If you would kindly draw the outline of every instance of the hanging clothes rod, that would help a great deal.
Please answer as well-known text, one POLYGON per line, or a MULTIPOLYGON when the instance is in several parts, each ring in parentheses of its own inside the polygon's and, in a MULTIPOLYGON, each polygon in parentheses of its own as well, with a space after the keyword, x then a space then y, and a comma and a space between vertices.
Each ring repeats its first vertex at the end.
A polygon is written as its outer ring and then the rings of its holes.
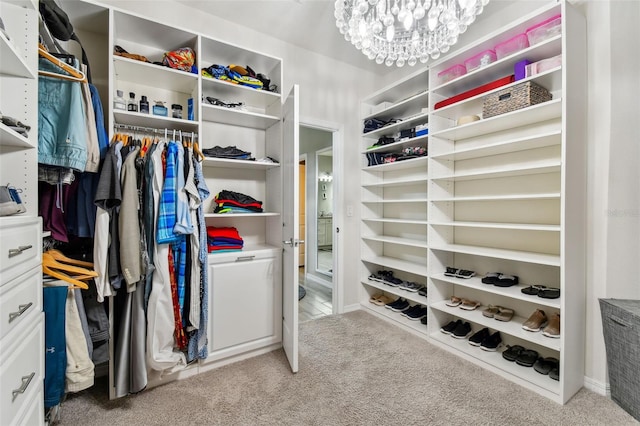
MULTIPOLYGON (((114 123, 114 129, 126 130, 144 133, 159 134, 163 134, 167 137, 169 129, 165 128, 160 129, 160 128, 145 127, 118 123, 114 123)), ((198 134, 193 132, 188 132, 184 135, 190 135, 192 139, 198 137, 198 134)), ((171 130, 175 136, 175 130, 171 129, 171 130)))

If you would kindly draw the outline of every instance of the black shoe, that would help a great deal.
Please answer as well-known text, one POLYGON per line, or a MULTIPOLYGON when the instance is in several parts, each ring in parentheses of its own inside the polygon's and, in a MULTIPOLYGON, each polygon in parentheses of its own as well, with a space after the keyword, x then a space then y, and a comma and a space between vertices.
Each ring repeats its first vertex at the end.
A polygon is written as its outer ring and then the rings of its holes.
POLYGON ((460 269, 450 267, 446 267, 446 270, 444 274, 445 276, 454 277, 456 276, 456 274, 459 270, 460 269))
POLYGON ((411 320, 415 320, 415 321, 419 320, 427 315, 427 308, 420 305, 415 305, 419 307, 410 313, 407 313, 406 316, 411 320))
POLYGON ((455 328, 460 324, 462 324, 462 320, 458 320, 456 321, 452 321, 450 322, 446 325, 439 330, 445 334, 451 335, 455 328))
POLYGON ((400 299, 401 301, 396 305, 392 307, 390 307, 391 310, 395 312, 399 312, 403 311, 409 307, 409 302, 405 299, 400 299))
POLYGON ((488 328, 484 328, 472 335, 469 340, 469 344, 475 346, 480 346, 484 339, 490 336, 490 332, 488 328))
POLYGON ((471 326, 468 322, 464 322, 456 326, 456 327, 452 333, 451 336, 458 339, 464 339, 468 337, 472 332, 471 326))
POLYGON ((490 272, 485 275, 481 280, 482 283, 487 284, 495 284, 501 274, 500 272, 490 272))
POLYGON ((420 305, 416 305, 410 306, 403 310, 402 309, 401 315, 406 316, 407 316, 413 312, 414 311, 420 308, 420 305))
POLYGON ((426 314, 425 316, 420 319, 421 324, 422 324, 426 325, 428 321, 427 318, 428 318, 426 314))
POLYGON ((418 294, 422 296, 427 297, 427 288, 426 286, 422 286, 418 291, 418 294))
POLYGON ((385 306, 386 308, 391 309, 398 305, 404 301, 404 299, 400 298, 399 298, 395 300, 395 301, 387 303, 385 306))
POLYGON ((496 351, 501 344, 502 340, 499 332, 497 331, 491 335, 487 337, 482 341, 480 346, 482 350, 488 351, 492 351, 492 352, 496 351))
POLYGON ((525 348, 519 345, 515 345, 513 346, 508 346, 508 348, 504 351, 502 353, 503 358, 507 360, 512 362, 516 360, 520 353, 525 350, 525 348))

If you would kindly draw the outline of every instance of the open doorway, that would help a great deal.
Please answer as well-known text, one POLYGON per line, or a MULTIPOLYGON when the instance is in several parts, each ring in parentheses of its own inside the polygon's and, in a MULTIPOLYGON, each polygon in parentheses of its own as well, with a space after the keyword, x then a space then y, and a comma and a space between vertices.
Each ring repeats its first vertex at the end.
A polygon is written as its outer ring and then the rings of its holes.
POLYGON ((300 192, 300 234, 304 239, 304 260, 301 264, 299 278, 301 297, 299 303, 299 321, 311 320, 338 312, 336 304, 337 272, 336 218, 339 184, 338 168, 334 166, 334 151, 337 147, 337 131, 331 129, 300 125, 300 185, 305 187, 300 192))

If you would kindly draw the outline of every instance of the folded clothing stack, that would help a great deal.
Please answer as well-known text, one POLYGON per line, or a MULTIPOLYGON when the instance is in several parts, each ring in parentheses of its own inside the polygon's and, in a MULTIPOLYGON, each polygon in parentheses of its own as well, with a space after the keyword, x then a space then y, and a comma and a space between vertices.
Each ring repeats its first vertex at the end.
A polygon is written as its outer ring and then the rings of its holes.
POLYGON ((262 205, 262 201, 255 200, 253 197, 233 191, 223 190, 215 196, 215 200, 216 206, 213 213, 263 213, 262 205))
POLYGON ((244 242, 235 227, 207 227, 207 237, 208 253, 217 252, 239 251, 243 249, 244 242))
POLYGON ((240 149, 234 146, 230 146, 224 147, 217 146, 201 150, 206 157, 223 158, 229 159, 248 160, 256 160, 251 157, 251 152, 247 152, 240 149))

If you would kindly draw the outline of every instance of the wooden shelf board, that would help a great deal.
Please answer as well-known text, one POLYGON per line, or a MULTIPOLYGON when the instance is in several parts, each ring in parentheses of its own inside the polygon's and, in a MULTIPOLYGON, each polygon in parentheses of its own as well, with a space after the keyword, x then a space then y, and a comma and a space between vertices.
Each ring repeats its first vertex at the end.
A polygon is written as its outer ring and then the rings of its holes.
POLYGON ((365 204, 386 204, 399 203, 397 204, 406 203, 427 203, 429 199, 426 198, 422 199, 392 199, 370 200, 363 200, 362 203, 365 204))
POLYGON ((438 244, 429 246, 431 249, 451 252, 456 253, 475 255, 479 256, 503 259, 542 265, 556 266, 560 266, 560 255, 539 253, 486 247, 455 244, 438 244))
POLYGON ((384 187, 401 186, 419 184, 427 184, 427 178, 413 179, 402 179, 382 181, 373 183, 365 183, 361 185, 364 187, 384 187))
POLYGON ((116 79, 118 81, 132 82, 140 85, 163 88, 192 95, 197 88, 198 75, 154 64, 114 55, 113 57, 116 79))
POLYGON ((422 124, 427 123, 429 112, 425 113, 421 113, 411 117, 406 118, 399 122, 389 125, 383 127, 366 133, 363 133, 363 137, 368 138, 377 138, 383 136, 388 136, 398 132, 402 129, 407 129, 411 128, 414 124, 422 124))
POLYGON ((456 221, 452 222, 432 221, 429 225, 436 226, 467 227, 495 229, 507 229, 533 231, 554 232, 560 232, 561 230, 560 225, 531 224, 509 223, 485 222, 470 222, 456 221))
POLYGON ((517 167, 490 170, 462 173, 455 175, 436 177, 430 178, 434 180, 463 181, 472 180, 498 178, 514 176, 519 176, 535 174, 542 174, 559 172, 561 168, 561 164, 555 161, 551 162, 541 163, 537 165, 528 165, 517 167))
POLYGON ((225 214, 208 213, 204 214, 205 218, 251 218, 260 217, 279 216, 281 213, 271 212, 264 212, 262 213, 223 213, 225 214))
POLYGON ((365 171, 372 171, 379 172, 392 171, 414 168, 422 167, 427 168, 428 159, 427 155, 422 157, 388 163, 374 166, 369 166, 362 169, 365 171))
POLYGON ((278 117, 264 114, 212 105, 202 104, 202 109, 203 121, 253 128, 263 130, 267 129, 280 120, 278 117))
POLYGON ((426 258, 424 264, 420 264, 413 262, 408 261, 384 256, 372 256, 368 257, 363 257, 362 260, 364 262, 375 264, 385 267, 400 270, 418 275, 425 276, 427 275, 426 258))
POLYGON ((135 126, 146 127, 161 129, 165 128, 173 130, 181 130, 189 132, 198 132, 199 122, 155 115, 136 112, 132 112, 121 110, 114 110, 114 118, 116 123, 135 126))
MULTIPOLYGON (((418 292, 411 292, 403 290, 399 287, 393 287, 386 284, 366 279, 361 281, 363 285, 375 288, 386 293, 392 294, 396 296, 401 297, 421 305, 427 306, 427 298, 418 294, 418 292)), ((426 331, 426 326, 424 327, 425 331, 426 331)))
MULTIPOLYGON (((417 145, 423 146, 427 143, 429 135, 428 134, 424 135, 418 136, 412 138, 404 139, 403 140, 380 146, 372 147, 361 152, 364 154, 375 152, 381 153, 392 152, 396 152, 400 149, 406 146, 417 145)), ((370 167, 376 167, 375 165, 370 167)))
POLYGON ((264 110, 273 103, 281 101, 281 94, 262 90, 253 89, 249 87, 231 83, 213 78, 203 76, 202 81, 204 96, 209 96, 209 94, 225 102, 242 102, 247 105, 260 108, 264 110))
POLYGON ((202 163, 203 167, 213 167, 224 168, 243 169, 266 170, 268 169, 280 167, 279 162, 278 164, 255 161, 228 159, 209 157, 205 157, 202 163))
POLYGON ((427 242, 425 239, 424 241, 413 239, 388 236, 370 235, 364 235, 360 238, 367 240, 400 245, 422 248, 427 249, 427 242))
POLYGON ((18 133, 14 131, 7 126, 0 122, 0 146, 11 146, 29 148, 34 148, 36 147, 29 139, 18 133))
POLYGON ((408 224, 423 225, 429 225, 427 220, 406 219, 388 218, 362 218, 363 221, 375 222, 388 223, 408 224))
POLYGON ((474 196, 460 197, 438 198, 430 199, 431 202, 462 202, 485 201, 510 201, 533 200, 558 199, 561 197, 560 193, 541 193, 539 194, 522 194, 487 196, 474 196))

